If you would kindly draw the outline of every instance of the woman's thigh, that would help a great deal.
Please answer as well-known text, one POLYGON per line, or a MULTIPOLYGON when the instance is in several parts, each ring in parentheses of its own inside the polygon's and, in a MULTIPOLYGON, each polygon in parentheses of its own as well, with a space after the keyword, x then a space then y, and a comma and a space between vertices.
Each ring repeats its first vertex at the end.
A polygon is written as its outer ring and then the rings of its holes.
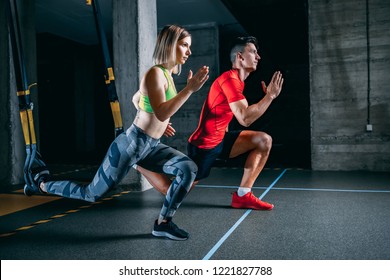
POLYGON ((145 169, 158 173, 162 173, 174 175, 174 171, 173 169, 182 164, 193 163, 191 159, 187 156, 181 152, 171 147, 161 143, 155 147, 144 159, 137 163, 137 164, 145 169))

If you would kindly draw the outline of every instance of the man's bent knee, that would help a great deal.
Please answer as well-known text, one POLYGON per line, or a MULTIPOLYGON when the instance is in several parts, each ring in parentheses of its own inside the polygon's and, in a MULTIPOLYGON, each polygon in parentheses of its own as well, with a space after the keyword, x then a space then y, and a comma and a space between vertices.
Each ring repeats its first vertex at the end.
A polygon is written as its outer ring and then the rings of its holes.
POLYGON ((259 142, 259 149, 263 151, 269 152, 271 150, 272 146, 272 137, 269 135, 265 133, 262 133, 259 137, 261 138, 259 142))

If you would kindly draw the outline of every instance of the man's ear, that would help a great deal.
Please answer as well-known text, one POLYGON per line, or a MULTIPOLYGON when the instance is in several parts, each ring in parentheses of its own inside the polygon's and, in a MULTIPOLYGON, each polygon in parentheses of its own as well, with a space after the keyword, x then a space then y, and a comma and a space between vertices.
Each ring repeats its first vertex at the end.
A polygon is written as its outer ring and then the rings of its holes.
POLYGON ((244 59, 241 52, 237 52, 236 55, 236 61, 240 61, 244 60, 244 59))

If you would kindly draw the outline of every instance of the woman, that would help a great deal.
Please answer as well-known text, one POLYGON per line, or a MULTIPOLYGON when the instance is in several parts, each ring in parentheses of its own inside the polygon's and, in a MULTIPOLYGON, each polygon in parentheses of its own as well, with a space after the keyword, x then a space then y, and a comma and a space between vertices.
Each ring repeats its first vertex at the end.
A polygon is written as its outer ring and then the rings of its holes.
POLYGON ((179 74, 182 66, 191 54, 191 36, 188 31, 179 26, 170 25, 164 27, 159 34, 157 40, 153 56, 156 65, 149 69, 142 79, 139 92, 135 95, 139 98, 139 110, 132 125, 125 132, 118 136, 110 146, 108 151, 92 182, 88 186, 69 181, 48 181, 48 170, 42 170, 34 175, 34 179, 39 189, 34 190, 29 187, 25 190, 26 196, 38 191, 93 202, 97 200, 121 181, 132 166, 141 160, 153 171, 170 175, 174 177, 166 195, 163 205, 158 218, 155 222, 152 234, 159 237, 167 237, 174 240, 186 240, 189 234, 175 225, 172 221, 173 216, 191 187, 196 175, 197 167, 194 162, 182 153, 161 143, 159 139, 164 133, 168 126, 170 117, 187 101, 191 94, 199 90, 208 79, 208 67, 204 66, 194 75, 189 71, 186 87, 177 94, 171 73, 179 74))

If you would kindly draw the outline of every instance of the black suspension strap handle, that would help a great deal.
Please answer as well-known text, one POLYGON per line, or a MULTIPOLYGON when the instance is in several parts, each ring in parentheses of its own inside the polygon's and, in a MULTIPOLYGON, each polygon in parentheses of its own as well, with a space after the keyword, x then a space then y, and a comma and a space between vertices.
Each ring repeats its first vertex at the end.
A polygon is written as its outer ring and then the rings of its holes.
POLYGON ((40 168, 46 166, 42 159, 41 155, 37 149, 37 145, 33 116, 33 104, 30 97, 30 88, 37 84, 28 85, 22 42, 16 1, 9 0, 7 3, 7 11, 11 44, 14 65, 15 75, 20 117, 26 148, 26 158, 24 166, 24 179, 27 186, 35 186, 32 170, 34 168, 40 168))
POLYGON ((102 50, 103 56, 104 69, 105 73, 104 74, 107 91, 115 126, 115 136, 117 136, 123 132, 123 127, 121 114, 120 109, 120 105, 116 90, 114 72, 113 70, 109 52, 106 36, 104 31, 102 18, 99 5, 98 0, 86 0, 86 5, 92 5, 99 42, 102 50))

